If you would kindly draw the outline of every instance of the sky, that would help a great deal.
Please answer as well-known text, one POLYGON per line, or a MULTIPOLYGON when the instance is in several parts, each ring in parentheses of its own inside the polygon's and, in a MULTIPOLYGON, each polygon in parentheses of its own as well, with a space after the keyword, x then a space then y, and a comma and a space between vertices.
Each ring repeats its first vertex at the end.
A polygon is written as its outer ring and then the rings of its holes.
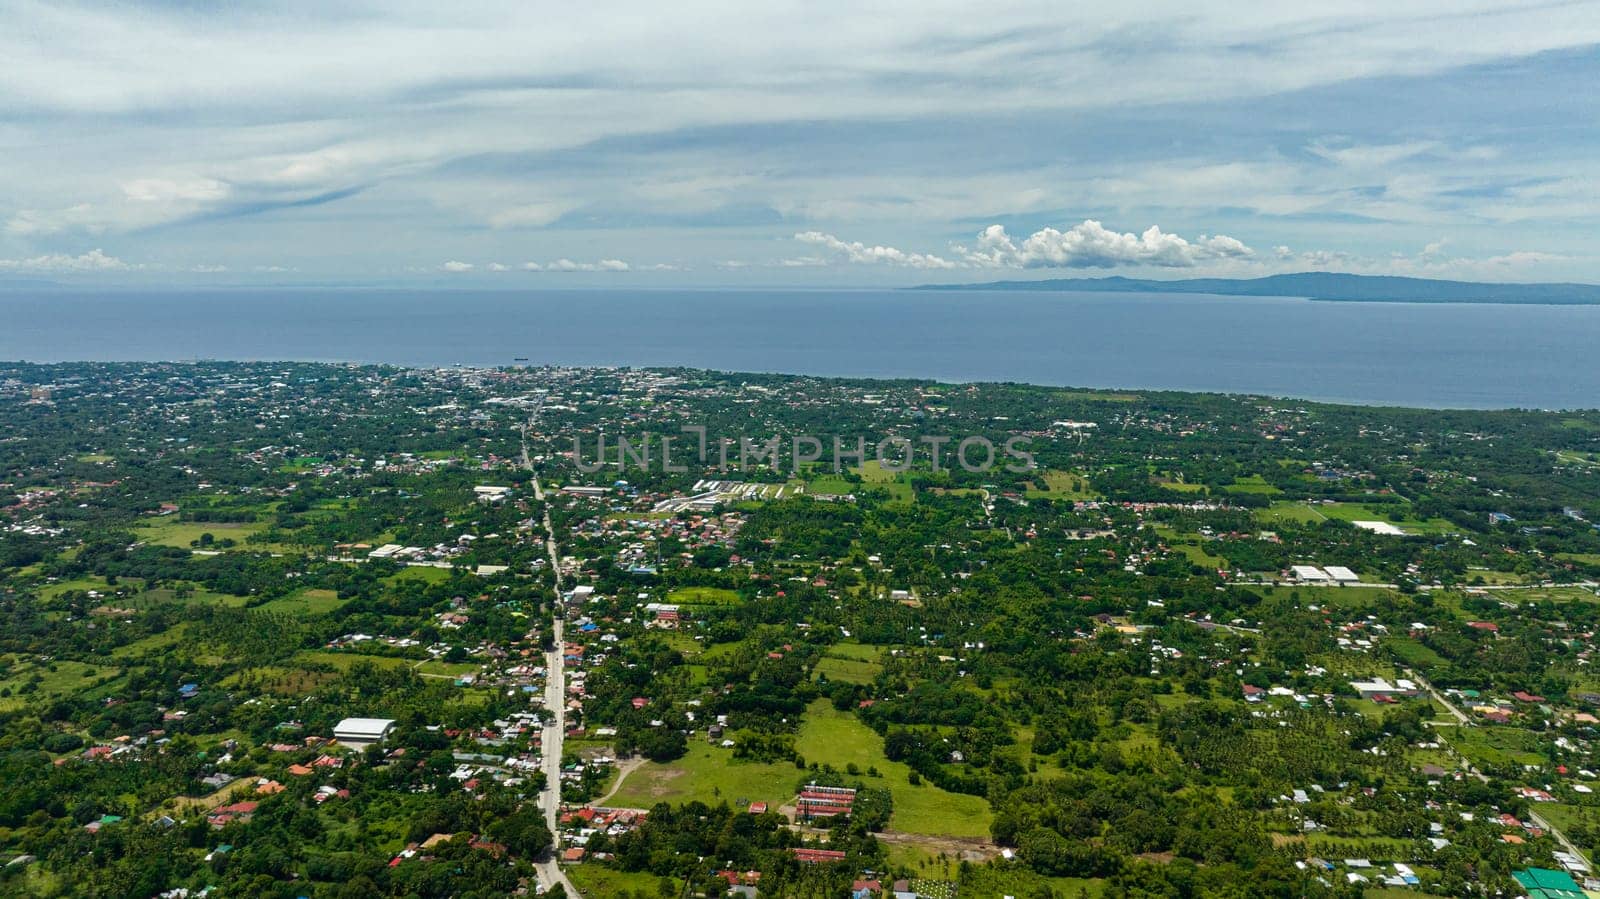
POLYGON ((1324 270, 1500 281, 1600 280, 1600 1, 1511 3, 1464 0, 1277 2, 862 2, 486 3, 9 0, 0 6, 0 279, 113 285, 436 284, 471 286, 884 286, 1052 277, 1252 277, 1287 271, 1324 270))

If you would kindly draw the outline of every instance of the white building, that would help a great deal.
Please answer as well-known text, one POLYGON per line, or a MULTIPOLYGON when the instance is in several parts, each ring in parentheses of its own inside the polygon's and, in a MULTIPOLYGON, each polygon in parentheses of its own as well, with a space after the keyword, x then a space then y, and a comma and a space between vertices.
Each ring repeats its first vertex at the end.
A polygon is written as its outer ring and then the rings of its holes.
POLYGON ((346 718, 336 725, 334 731, 335 740, 351 748, 362 749, 370 745, 381 743, 389 736, 396 723, 393 719, 363 718, 346 718))
POLYGON ((1330 565, 1325 567, 1326 574, 1334 581, 1340 583, 1355 583, 1359 582, 1360 578, 1354 571, 1347 567, 1343 566, 1334 566, 1330 565))
POLYGON ((1324 583, 1330 580, 1329 575, 1315 566, 1303 565, 1293 565, 1291 570, 1295 578, 1300 581, 1310 583, 1324 583))

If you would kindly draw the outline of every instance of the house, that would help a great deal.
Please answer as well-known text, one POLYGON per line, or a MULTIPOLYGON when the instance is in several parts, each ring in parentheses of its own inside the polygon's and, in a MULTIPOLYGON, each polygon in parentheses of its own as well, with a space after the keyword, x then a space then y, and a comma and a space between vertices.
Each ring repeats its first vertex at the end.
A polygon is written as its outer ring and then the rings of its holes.
POLYGON ((1581 899, 1584 895, 1581 889, 1568 873, 1552 869, 1530 868, 1513 872, 1513 877, 1526 892, 1530 899, 1581 899))
POLYGON ((846 853, 842 851, 795 847, 790 850, 799 862, 810 864, 835 863, 845 861, 846 853))
POLYGON ((363 749, 370 745, 381 744, 391 733, 395 725, 394 719, 364 718, 346 718, 338 723, 334 730, 334 739, 347 746, 357 749, 363 749))
POLYGON ((583 861, 587 853, 585 849, 581 847, 570 847, 562 851, 562 861, 565 863, 578 863, 583 861))
POLYGON ((1398 679, 1393 685, 1382 678, 1376 678, 1369 681, 1353 681, 1349 684, 1361 698, 1374 699, 1380 696, 1387 697, 1404 696, 1408 697, 1420 695, 1420 690, 1413 681, 1405 679, 1398 679))
POLYGON ((232 822, 248 823, 252 817, 259 804, 254 801, 242 801, 218 807, 208 814, 207 821, 214 828, 219 829, 232 822))

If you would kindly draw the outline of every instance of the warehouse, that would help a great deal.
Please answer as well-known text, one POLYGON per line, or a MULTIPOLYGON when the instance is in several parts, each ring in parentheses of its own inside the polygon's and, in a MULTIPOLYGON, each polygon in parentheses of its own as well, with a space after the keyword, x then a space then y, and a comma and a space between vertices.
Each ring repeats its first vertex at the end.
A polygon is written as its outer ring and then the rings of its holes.
POLYGON ((334 737, 336 741, 352 748, 361 749, 370 745, 382 743, 391 733, 395 724, 394 719, 362 718, 346 718, 338 723, 334 730, 334 737))

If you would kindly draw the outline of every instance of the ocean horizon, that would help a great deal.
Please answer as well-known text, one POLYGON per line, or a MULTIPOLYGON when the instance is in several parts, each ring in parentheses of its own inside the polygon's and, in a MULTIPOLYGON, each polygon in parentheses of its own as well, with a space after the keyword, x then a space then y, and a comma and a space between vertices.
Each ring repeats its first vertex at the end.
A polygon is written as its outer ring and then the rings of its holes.
POLYGON ((1030 383, 1065 387, 1239 393, 1331 402, 1435 408, 1600 408, 1600 367, 1591 358, 1600 341, 1600 306, 1373 303, 1185 294, 954 290, 932 292, 887 289, 571 289, 538 291, 366 288, 103 290, 13 288, 0 292, 0 359, 36 362, 105 361, 265 360, 376 363, 429 367, 460 365, 667 366, 828 376, 1030 383))

